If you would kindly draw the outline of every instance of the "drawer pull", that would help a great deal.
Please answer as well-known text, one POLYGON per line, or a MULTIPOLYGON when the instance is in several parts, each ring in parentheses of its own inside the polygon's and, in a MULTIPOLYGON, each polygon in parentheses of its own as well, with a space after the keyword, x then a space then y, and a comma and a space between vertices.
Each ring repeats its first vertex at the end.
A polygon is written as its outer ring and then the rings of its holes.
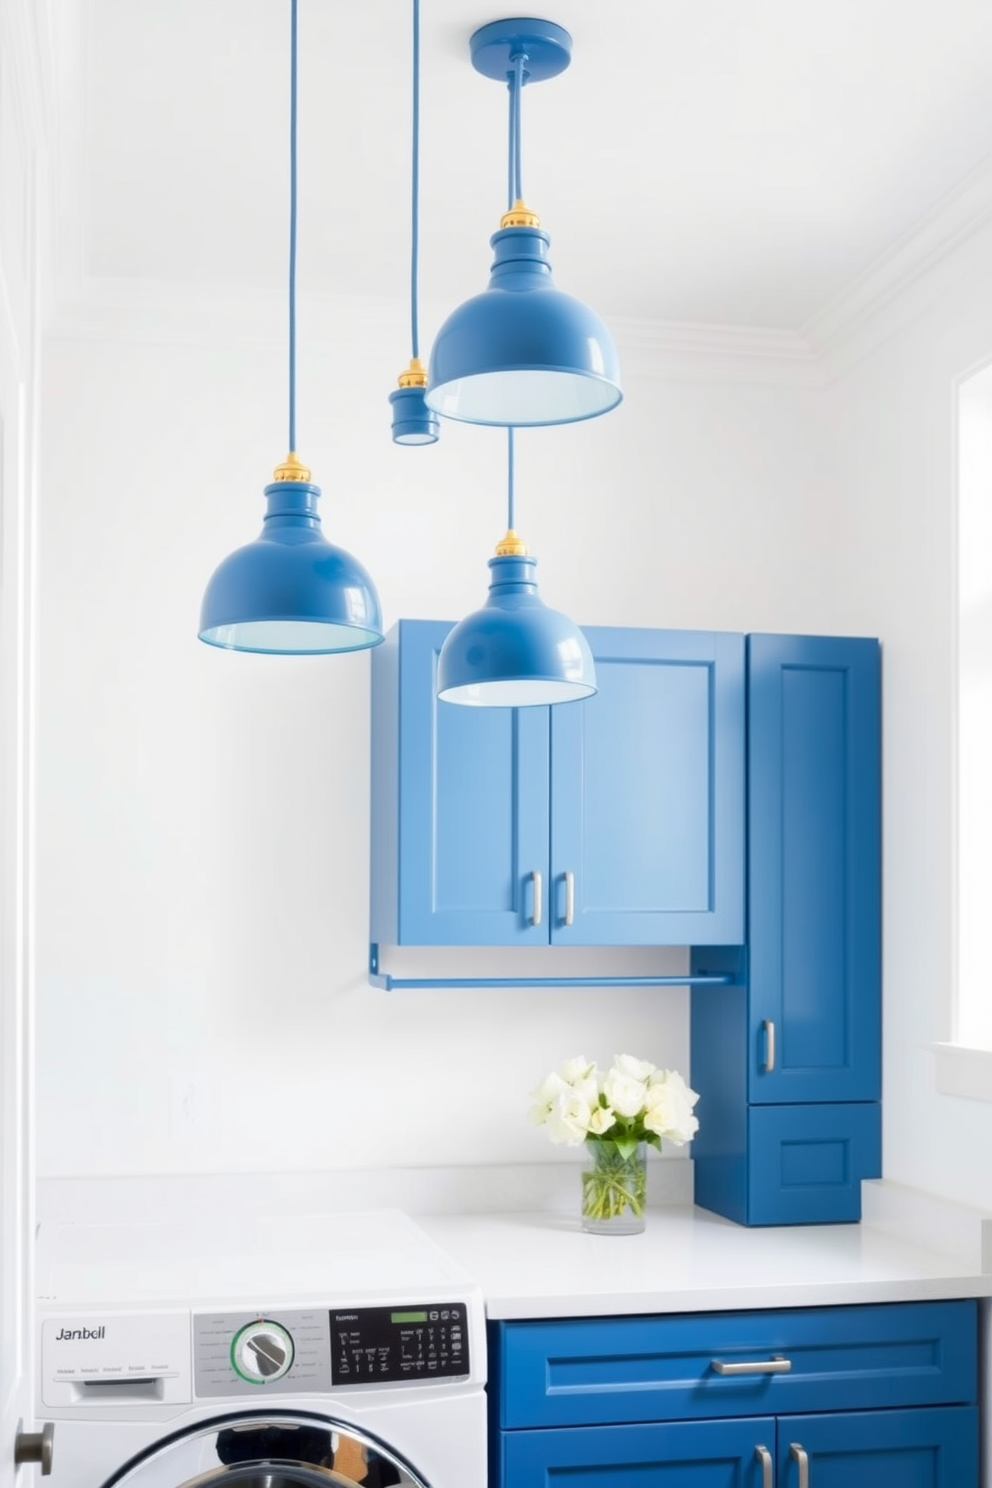
POLYGON ((540 925, 542 918, 542 875, 540 871, 534 870, 531 875, 533 888, 533 899, 531 924, 535 926, 540 925))
POLYGON ((775 1044, 775 1022, 767 1019, 762 1021, 765 1037, 765 1051, 764 1072, 769 1073, 774 1070, 776 1053, 775 1044))
POLYGON ((762 1473, 762 1488, 772 1488, 773 1480, 773 1464, 771 1454, 764 1445, 755 1445, 755 1456, 761 1465, 762 1473))
POLYGON ((809 1461, 807 1452, 797 1443, 791 1443, 789 1449, 791 1458, 798 1463, 798 1479, 797 1488, 809 1488, 809 1461))
POLYGON ((710 1368, 720 1376, 729 1376, 780 1373, 790 1372, 792 1367, 791 1360, 782 1356, 774 1356, 768 1360, 733 1362, 728 1363, 713 1359, 710 1368))

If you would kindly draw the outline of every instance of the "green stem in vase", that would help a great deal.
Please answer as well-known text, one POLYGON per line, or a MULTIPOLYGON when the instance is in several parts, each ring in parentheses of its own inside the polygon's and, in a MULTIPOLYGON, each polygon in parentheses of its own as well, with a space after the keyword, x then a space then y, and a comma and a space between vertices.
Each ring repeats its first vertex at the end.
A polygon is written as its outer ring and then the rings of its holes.
POLYGON ((628 1144, 622 1145, 629 1150, 622 1150, 620 1144, 606 1139, 590 1139, 586 1144, 593 1163, 583 1174, 583 1214, 593 1220, 607 1220, 619 1218, 629 1210, 635 1217, 643 1217, 646 1197, 646 1168, 643 1146, 630 1153, 628 1144))

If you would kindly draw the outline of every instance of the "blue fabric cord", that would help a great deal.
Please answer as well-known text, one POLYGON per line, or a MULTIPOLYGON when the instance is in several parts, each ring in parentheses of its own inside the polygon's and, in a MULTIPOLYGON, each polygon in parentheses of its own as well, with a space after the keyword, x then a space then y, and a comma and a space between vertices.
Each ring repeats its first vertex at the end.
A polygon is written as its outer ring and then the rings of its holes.
POLYGON ((296 248, 297 226, 297 60, 298 0, 291 0, 291 64, 290 87, 290 228, 289 263, 289 452, 295 452, 296 448, 296 248))
POLYGON ((420 7, 419 0, 413 0, 413 70, 412 93, 413 100, 412 149, 411 265, 411 327, 412 357, 417 358, 419 353, 418 294, 419 266, 419 128, 420 106, 420 7))

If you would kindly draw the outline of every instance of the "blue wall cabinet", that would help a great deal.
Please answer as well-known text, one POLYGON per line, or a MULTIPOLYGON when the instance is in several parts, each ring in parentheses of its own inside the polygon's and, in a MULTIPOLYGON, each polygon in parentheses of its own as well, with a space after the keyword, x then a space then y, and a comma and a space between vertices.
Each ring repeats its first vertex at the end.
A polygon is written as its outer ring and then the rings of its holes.
POLYGON ((692 970, 730 969, 737 980, 731 987, 693 989, 691 1018, 692 1084, 700 1093, 700 1133, 693 1144, 697 1203, 746 1224, 839 1222, 860 1218, 860 1180, 880 1173, 880 659, 878 643, 871 639, 750 635, 747 641, 748 723, 748 917, 746 958, 731 950, 694 952, 692 970))
POLYGON ((372 656, 372 942, 399 945, 681 945, 741 942, 744 928, 744 637, 728 633, 599 628, 585 630, 596 661, 599 693, 587 701, 550 708, 499 709, 463 707, 436 701, 436 659, 450 623, 402 620, 372 656))
POLYGON ((627 1488, 631 1484, 769 1488, 877 1488, 881 1484, 911 1488, 978 1488, 977 1304, 970 1300, 772 1311, 490 1323, 490 1480, 496 1488, 547 1488, 548 1481, 574 1480, 575 1488, 627 1488))

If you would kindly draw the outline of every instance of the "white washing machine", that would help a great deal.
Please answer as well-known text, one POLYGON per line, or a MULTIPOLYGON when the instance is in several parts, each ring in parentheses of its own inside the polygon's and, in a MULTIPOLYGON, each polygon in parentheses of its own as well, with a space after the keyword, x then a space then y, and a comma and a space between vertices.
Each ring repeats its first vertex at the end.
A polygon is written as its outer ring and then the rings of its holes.
POLYGON ((486 1488, 485 1321, 480 1289, 410 1218, 398 1210, 165 1225, 42 1225, 39 1231, 40 1415, 56 1424, 50 1488, 331 1488, 486 1488))

